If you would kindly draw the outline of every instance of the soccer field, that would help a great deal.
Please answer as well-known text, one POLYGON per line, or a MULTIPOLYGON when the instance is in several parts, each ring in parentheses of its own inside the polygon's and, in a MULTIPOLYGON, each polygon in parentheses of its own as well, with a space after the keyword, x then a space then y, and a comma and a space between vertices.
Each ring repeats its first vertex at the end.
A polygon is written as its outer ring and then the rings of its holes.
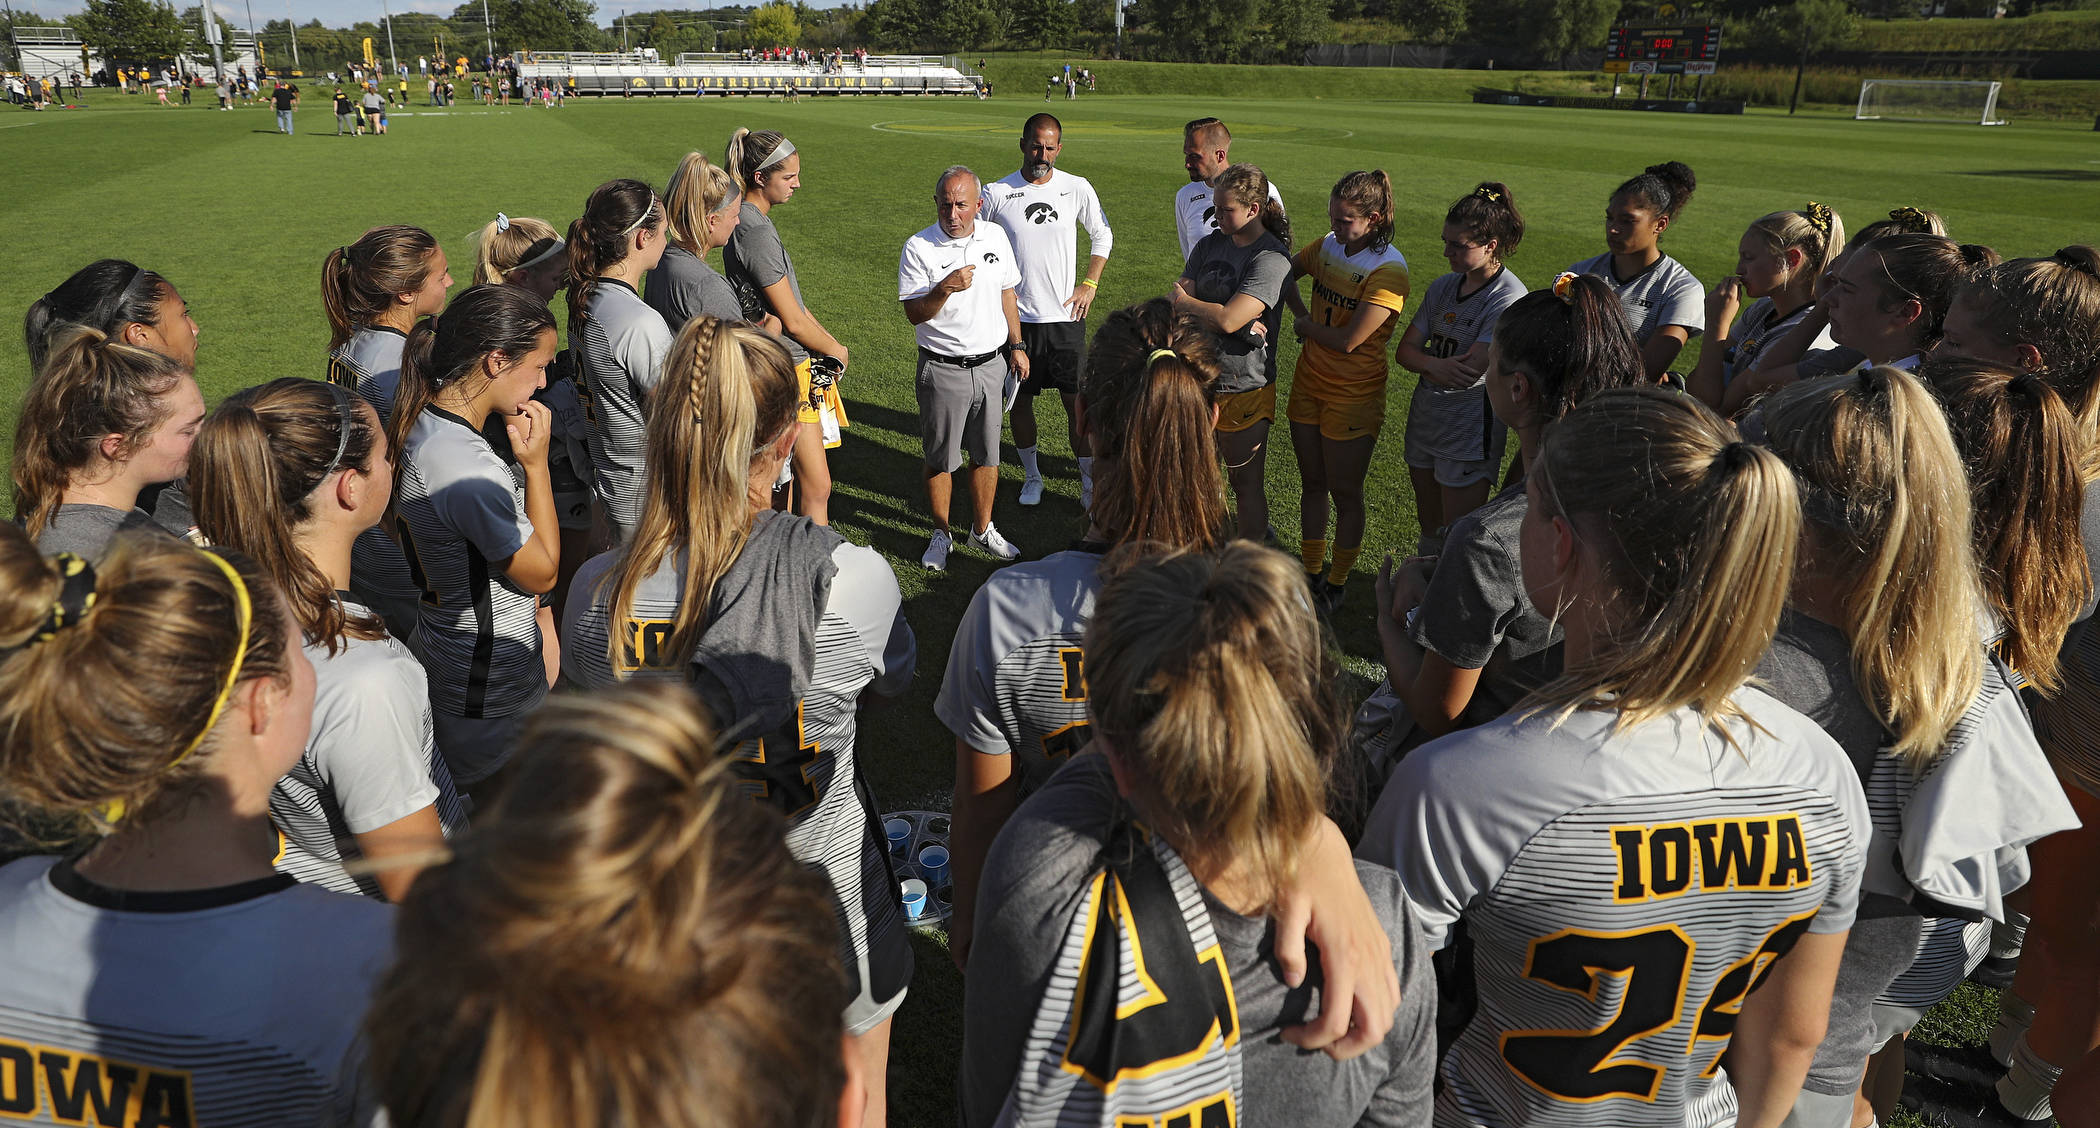
MULTIPOLYGON (((884 550, 896 567, 920 646, 913 691, 863 728, 861 754, 885 808, 947 807, 953 741, 931 713, 956 619, 992 564, 960 549, 943 577, 918 569, 926 535, 912 389, 913 336, 893 295, 900 245, 932 220, 930 194, 938 170, 962 162, 991 180, 1015 169, 1020 121, 1046 107, 1065 120, 1063 167, 1094 182, 1117 236, 1097 310, 1164 293, 1180 269, 1169 201, 1182 182, 1180 124, 1206 114, 1225 118, 1237 136, 1233 157, 1263 166, 1298 219, 1296 245, 1323 234, 1326 191, 1349 169, 1385 167, 1398 193, 1396 245, 1412 262, 1417 291, 1446 269, 1438 248, 1443 210, 1482 178, 1508 182, 1530 224, 1510 267, 1534 288, 1602 248, 1601 217, 1610 189, 1651 162, 1683 159, 1699 174, 1697 197, 1661 244, 1708 284, 1734 268, 1736 242, 1750 219, 1815 199, 1835 207, 1853 228, 1908 203, 1942 212, 1956 237, 2021 257, 2100 238, 2100 135, 2057 125, 1938 126, 1768 115, 1707 117, 1421 103, 1094 96, 1048 106, 1025 94, 993 100, 572 101, 561 110, 468 106, 395 112, 389 137, 337 138, 321 85, 308 84, 296 137, 278 135, 268 109, 146 108, 140 98, 93 91, 87 110, 0 115, 0 189, 11 208, 0 250, 0 306, 12 318, 77 267, 103 255, 129 258, 174 280, 202 326, 199 377, 208 400, 278 375, 321 376, 327 336, 317 288, 322 256, 378 223, 417 223, 441 239, 460 288, 471 282, 471 234, 500 211, 568 225, 595 184, 626 175, 660 186, 687 149, 718 155, 735 126, 783 130, 803 154, 803 190, 774 213, 812 309, 853 352, 845 384, 853 424, 834 460, 833 520, 848 537, 884 550)), ((892 1101, 898 1125, 948 1124, 960 1028, 957 978, 931 938, 896 1030, 892 1101)), ((1369 581, 1384 548, 1408 548, 1417 536, 1400 438, 1412 376, 1395 371, 1386 431, 1374 463, 1367 547, 1336 627, 1354 674, 1379 677, 1369 581)), ((1047 398, 1038 405, 1051 492, 1038 510, 1013 503, 1019 469, 1008 463, 996 519, 1028 558, 1059 549, 1082 531, 1060 410, 1047 398)), ((1297 481, 1286 429, 1278 426, 1268 464, 1274 524, 1295 544, 1297 481)), ((0 332, 0 396, 11 420, 28 374, 19 336, 0 332)), ((1296 345, 1285 343, 1281 368, 1287 385, 1296 345)))

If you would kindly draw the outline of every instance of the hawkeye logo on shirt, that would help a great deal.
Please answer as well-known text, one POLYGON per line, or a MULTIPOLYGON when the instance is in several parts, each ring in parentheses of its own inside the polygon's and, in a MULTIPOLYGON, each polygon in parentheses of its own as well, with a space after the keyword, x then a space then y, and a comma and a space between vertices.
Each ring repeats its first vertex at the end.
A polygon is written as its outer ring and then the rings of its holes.
POLYGON ((186 1071, 158 1069, 63 1049, 0 1039, 0 1120, 43 1120, 102 1128, 191 1128, 197 1123, 192 1102, 191 1075, 186 1071))
POLYGON ((999 257, 995 252, 987 251, 982 255, 982 260, 987 263, 995 263, 999 261, 999 257))
POLYGON ((1354 296, 1345 295, 1327 286, 1315 276, 1312 283, 1315 297, 1327 302, 1339 310, 1355 310, 1359 304, 1359 299, 1354 296))
POLYGON ((1618 876, 1613 902, 1623 904, 1676 897, 1695 890, 1718 891, 1727 889, 1783 892, 1810 884, 1813 875, 1798 814, 1783 814, 1660 825, 1612 827, 1610 832, 1618 860, 1618 876))
POLYGON ((1037 202, 1028 205, 1024 210, 1024 217, 1034 224, 1040 225, 1057 220, 1059 216, 1055 209, 1048 203, 1037 202))

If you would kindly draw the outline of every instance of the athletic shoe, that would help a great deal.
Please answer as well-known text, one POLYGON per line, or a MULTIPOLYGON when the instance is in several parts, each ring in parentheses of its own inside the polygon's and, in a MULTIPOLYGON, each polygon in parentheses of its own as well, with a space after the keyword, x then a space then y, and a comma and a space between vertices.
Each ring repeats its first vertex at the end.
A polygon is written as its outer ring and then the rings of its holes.
POLYGON ((953 543, 952 536, 947 529, 938 529, 933 534, 926 549, 921 558, 922 566, 933 571, 944 572, 953 543))
POLYGON ((1031 476, 1025 478, 1019 494, 1019 503, 1024 506, 1037 506, 1041 501, 1045 486, 1043 479, 1031 476))
POLYGON ((2048 1128, 2054 1118, 2023 1119, 2016 1117, 2001 1105, 1993 1088, 1987 1085, 1979 1089, 1950 1083, 1935 1077, 1913 1075, 1907 1081, 1898 1106, 1917 1114, 1927 1123, 1955 1128, 2048 1128))
POLYGON ((2019 956, 2005 957, 1987 956, 1968 977, 1969 981, 1990 989, 2003 990, 2011 986, 2018 967, 2019 956))
POLYGON ((1314 583, 1314 605, 1321 614, 1331 618, 1341 607, 1345 597, 1346 587, 1321 578, 1314 583))
POLYGON ((973 533, 969 538, 969 545, 1003 561, 1014 561, 1020 554, 1019 549, 1006 540, 999 532, 994 524, 988 524, 983 532, 973 533))

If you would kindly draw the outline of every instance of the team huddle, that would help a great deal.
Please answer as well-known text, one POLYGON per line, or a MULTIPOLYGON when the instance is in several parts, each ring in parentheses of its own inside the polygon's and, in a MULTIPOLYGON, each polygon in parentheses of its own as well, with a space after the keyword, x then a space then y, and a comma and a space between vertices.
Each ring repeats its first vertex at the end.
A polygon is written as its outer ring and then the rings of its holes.
MULTIPOLYGON (((949 949, 965 977, 956 1116, 973 1126, 1649 1125, 1861 1128, 1889 1115, 1904 1087, 1906 1034, 1971 974, 2003 987, 1988 1090, 1951 1122, 2100 1124, 2100 633, 2100 254, 2085 245, 2009 260, 1906 205, 1856 231, 1814 201, 1750 220, 1732 274, 1708 288, 1658 246, 1697 188, 1684 163, 1649 166, 1606 201, 1606 250, 1532 289, 1506 265, 1526 234, 1515 191, 1491 179, 1451 204, 1438 237, 1449 270, 1419 288, 1394 243, 1394 185, 1377 169, 1340 178, 1313 239, 1216 118, 1188 124, 1174 212, 1184 267, 1147 301, 1091 317, 1115 236, 1092 184, 1060 168, 1062 124, 1042 113, 1023 124, 1018 169, 991 182, 958 165, 934 180, 935 221, 901 246, 898 303, 913 337, 931 570, 964 545, 1001 563, 968 602, 933 707, 955 741, 949 949), (1376 569, 1374 617, 1387 677, 1366 700, 1349 700, 1331 629, 1365 544, 1366 489, 1394 361, 1417 375, 1403 434, 1422 542, 1376 569), (1006 424, 1022 464, 1021 506, 1044 498, 1035 400, 1062 404, 1086 523, 1077 543, 1029 560, 992 522, 1006 424), (1280 408, 1302 481, 1295 555, 1269 520, 1264 459, 1280 408), (1285 332, 1302 342, 1283 404, 1277 372, 1285 332), (949 527, 959 474, 971 522, 949 527)), ((111 258, 57 281, 24 318, 33 376, 16 424, 16 522, 0 533, 0 767, 10 856, 1 879, 0 1119, 49 1124, 884 1125, 891 1028, 915 974, 898 871, 856 743, 862 712, 908 689, 919 651, 889 560, 829 527, 830 451, 850 440, 851 353, 806 303, 774 213, 799 191, 803 157, 781 133, 737 129, 717 162, 690 152, 663 182, 606 181, 567 226, 499 213, 477 236, 469 286, 422 227, 374 227, 319 264, 331 345, 313 369, 203 402, 197 325, 169 277, 111 258)))

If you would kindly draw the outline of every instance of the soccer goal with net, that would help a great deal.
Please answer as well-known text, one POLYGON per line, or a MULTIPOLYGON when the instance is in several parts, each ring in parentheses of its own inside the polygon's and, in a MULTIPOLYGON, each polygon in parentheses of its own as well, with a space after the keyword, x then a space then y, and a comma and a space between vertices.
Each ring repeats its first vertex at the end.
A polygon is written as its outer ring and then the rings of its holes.
POLYGON ((1863 79, 1855 120, 1883 120, 1949 121, 1986 125, 2001 125, 2006 122, 1996 112, 2001 83, 1994 81, 1938 81, 1874 79, 1863 79))

